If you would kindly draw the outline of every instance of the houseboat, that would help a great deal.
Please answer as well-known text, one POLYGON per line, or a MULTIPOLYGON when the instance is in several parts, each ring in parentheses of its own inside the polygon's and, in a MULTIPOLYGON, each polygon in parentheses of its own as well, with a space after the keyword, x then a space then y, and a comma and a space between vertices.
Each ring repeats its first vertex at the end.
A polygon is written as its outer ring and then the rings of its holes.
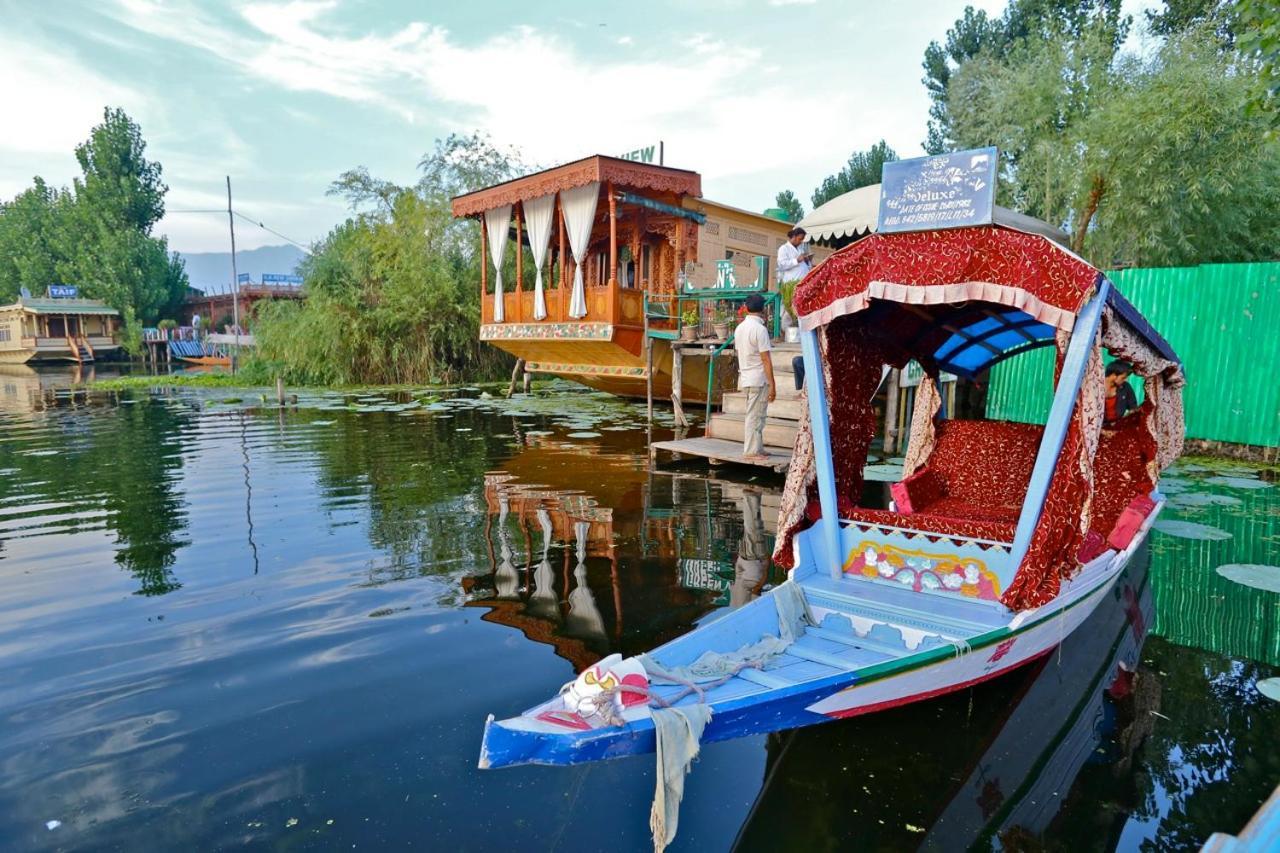
MULTIPOLYGON (((453 216, 472 218, 480 224, 478 240, 481 257, 481 339, 523 360, 529 372, 557 375, 622 396, 645 397, 651 379, 655 396, 669 396, 672 383, 672 345, 683 318, 694 314, 701 333, 709 333, 714 309, 727 310, 715 296, 754 289, 776 292, 772 265, 791 223, 704 199, 698 172, 596 155, 459 196, 452 200, 453 216), (652 376, 645 341, 652 342, 652 376)), ((693 359, 682 370, 683 400, 703 400, 707 393, 709 359, 693 359)))
POLYGON ((49 288, 55 294, 37 298, 24 294, 17 302, 0 307, 0 363, 18 364, 33 361, 70 361, 78 363, 91 362, 107 353, 118 351, 119 312, 99 300, 55 295, 57 291, 76 293, 71 287, 49 288))

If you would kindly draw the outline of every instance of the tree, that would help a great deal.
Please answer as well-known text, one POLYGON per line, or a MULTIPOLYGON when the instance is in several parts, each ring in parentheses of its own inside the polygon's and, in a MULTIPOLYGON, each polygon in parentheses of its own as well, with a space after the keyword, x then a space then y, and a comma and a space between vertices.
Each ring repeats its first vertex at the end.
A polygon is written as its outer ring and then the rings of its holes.
POLYGON ((926 48, 923 64, 925 76, 922 80, 931 98, 927 138, 923 144, 927 153, 936 154, 957 148, 952 131, 952 105, 957 102, 951 97, 951 81, 957 71, 971 61, 979 59, 1000 62, 1012 51, 1026 44, 1039 44, 1059 38, 1076 39, 1088 30, 1101 27, 1108 32, 1111 54, 1115 53, 1126 38, 1131 19, 1120 14, 1121 0, 1012 0, 999 19, 989 18, 985 12, 966 7, 962 16, 946 34, 945 45, 934 41, 926 48))
POLYGON ((19 194, 11 201, 0 205, 0 304, 14 302, 24 287, 34 294, 42 293, 48 285, 63 283, 57 272, 58 263, 64 260, 63 252, 65 241, 62 232, 66 208, 70 201, 65 192, 49 187, 42 178, 36 177, 33 186, 19 194))
POLYGON ((1273 130, 1280 130, 1280 9, 1267 0, 1238 0, 1235 7, 1238 17, 1239 35, 1238 44, 1247 61, 1253 63, 1259 79, 1259 88, 1250 99, 1249 109, 1252 114, 1263 116, 1273 130))
POLYGON ((984 55, 965 64, 948 81, 951 131, 959 147, 997 146, 1002 152, 1000 201, 1071 230, 1073 248, 1105 266, 1117 263, 1164 265, 1273 258, 1280 241, 1280 194, 1275 189, 1280 172, 1280 145, 1267 137, 1265 120, 1246 114, 1245 105, 1257 88, 1256 77, 1240 73, 1234 53, 1224 51, 1208 23, 1171 38, 1149 60, 1129 55, 1113 61, 1109 28, 1102 22, 1076 36, 1022 44, 1000 61, 984 55))
POLYGON ((784 212, 788 222, 795 223, 804 217, 805 212, 802 204, 791 190, 786 190, 778 193, 775 198, 775 203, 776 207, 784 212))
POLYGON ((82 172, 70 189, 53 189, 37 176, 32 187, 0 206, 0 295, 10 300, 25 286, 36 294, 52 283, 77 284, 85 296, 102 299, 121 313, 125 323, 124 346, 135 351, 140 339, 140 324, 153 322, 164 312, 175 311, 187 293, 188 281, 181 258, 169 252, 166 239, 151 236, 155 224, 163 217, 165 192, 160 164, 147 160, 140 128, 122 110, 106 108, 103 122, 92 129, 89 139, 74 150, 82 172))
POLYGON ((899 160, 898 154, 882 140, 866 151, 854 152, 845 166, 834 175, 828 176, 812 194, 812 201, 815 208, 835 197, 861 187, 880 183, 884 163, 899 160))
POLYGON ((419 163, 423 174, 414 186, 402 186, 374 177, 363 166, 343 173, 329 191, 346 199, 354 215, 330 233, 300 267, 309 294, 306 303, 264 303, 254 318, 260 359, 291 381, 321 383, 413 383, 492 375, 510 367, 504 355, 478 341, 480 256, 473 223, 452 218, 450 200, 455 195, 514 177, 526 169, 513 154, 493 146, 485 137, 453 135, 442 141, 419 163))

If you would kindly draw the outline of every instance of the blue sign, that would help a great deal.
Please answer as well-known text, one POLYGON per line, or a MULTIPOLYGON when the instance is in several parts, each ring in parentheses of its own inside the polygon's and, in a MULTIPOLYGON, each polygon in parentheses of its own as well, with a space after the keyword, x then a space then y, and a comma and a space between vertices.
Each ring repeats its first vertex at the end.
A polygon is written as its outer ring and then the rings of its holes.
POLYGON ((295 275, 267 274, 262 275, 262 283, 277 283, 301 285, 303 282, 303 277, 295 275))
POLYGON ((996 148, 991 147, 929 157, 885 163, 883 167, 878 226, 879 233, 889 233, 975 226, 992 223, 998 154, 996 148))
POLYGON ((50 298, 78 298, 78 287, 70 285, 50 285, 48 290, 50 298))
POLYGON ((248 273, 237 274, 237 283, 250 283, 250 274, 248 273))

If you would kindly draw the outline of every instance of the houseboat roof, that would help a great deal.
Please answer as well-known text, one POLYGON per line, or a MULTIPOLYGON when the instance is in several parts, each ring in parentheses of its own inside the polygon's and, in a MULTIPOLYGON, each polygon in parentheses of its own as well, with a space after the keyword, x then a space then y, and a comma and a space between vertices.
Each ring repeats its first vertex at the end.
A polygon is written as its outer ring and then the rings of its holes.
POLYGON ((72 298, 43 298, 23 297, 16 302, 6 306, 0 307, 0 311, 22 311, 26 313, 40 315, 99 315, 118 316, 119 312, 100 300, 72 298))
POLYGON ((602 155, 595 155, 537 172, 455 197, 452 201, 452 212, 455 217, 471 216, 518 201, 535 198, 595 182, 612 182, 615 186, 694 196, 701 196, 701 178, 697 172, 649 164, 602 155))

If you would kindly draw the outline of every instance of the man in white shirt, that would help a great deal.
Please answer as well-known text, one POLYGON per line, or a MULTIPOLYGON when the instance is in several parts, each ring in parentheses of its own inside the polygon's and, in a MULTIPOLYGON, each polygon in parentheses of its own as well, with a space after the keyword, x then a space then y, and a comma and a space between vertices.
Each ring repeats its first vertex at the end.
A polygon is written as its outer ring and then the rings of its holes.
POLYGON ((738 363, 738 388, 747 392, 747 409, 744 428, 744 456, 748 462, 766 462, 768 458, 764 451, 763 435, 768 405, 776 399, 776 386, 771 358, 771 341, 764 319, 764 297, 754 292, 744 301, 748 314, 734 331, 734 345, 738 363))
POLYGON ((808 274, 812 265, 813 255, 800 249, 807 235, 805 230, 796 226, 787 233, 787 241, 780 246, 777 255, 777 277, 780 284, 785 282, 798 281, 808 274))

